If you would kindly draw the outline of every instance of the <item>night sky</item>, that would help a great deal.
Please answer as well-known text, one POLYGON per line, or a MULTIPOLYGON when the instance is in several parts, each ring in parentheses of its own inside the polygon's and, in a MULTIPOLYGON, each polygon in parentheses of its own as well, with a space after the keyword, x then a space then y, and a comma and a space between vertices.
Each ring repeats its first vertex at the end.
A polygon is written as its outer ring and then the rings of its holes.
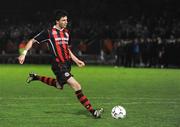
POLYGON ((104 17, 105 21, 108 18, 112 20, 113 19, 115 20, 121 18, 125 15, 127 15, 132 16, 130 15, 136 16, 144 14, 144 13, 150 16, 153 15, 162 15, 164 11, 168 11, 169 15, 173 15, 178 16, 180 13, 179 2, 180 4, 179 0, 126 0, 48 0, 5 0, 1 2, 0 7, 0 17, 2 18, 3 16, 10 17, 17 17, 19 16, 21 18, 25 17, 29 17, 29 19, 35 15, 36 15, 38 11, 45 14, 49 13, 53 13, 54 10, 59 9, 63 9, 69 12, 71 17, 76 18, 81 17, 86 18, 103 19, 104 17))
POLYGON ((85 10, 92 9, 96 11, 96 12, 100 11, 109 12, 120 11, 123 7, 127 7, 128 6, 127 10, 131 8, 135 9, 135 7, 140 7, 141 10, 161 9, 171 9, 173 8, 178 9, 179 1, 179 0, 133 0, 3 0, 5 1, 1 1, 0 8, 0 13, 5 13, 12 12, 10 13, 23 12, 31 12, 39 10, 44 11, 48 11, 53 10, 58 8, 65 9, 69 11, 76 12, 85 10))

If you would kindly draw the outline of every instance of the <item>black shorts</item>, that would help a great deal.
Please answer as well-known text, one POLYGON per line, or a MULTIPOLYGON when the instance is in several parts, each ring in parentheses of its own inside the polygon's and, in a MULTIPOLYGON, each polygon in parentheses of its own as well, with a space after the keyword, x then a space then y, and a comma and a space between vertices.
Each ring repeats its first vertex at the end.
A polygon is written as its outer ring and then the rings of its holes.
POLYGON ((66 62, 62 64, 63 63, 53 62, 52 67, 53 68, 51 68, 54 73, 56 76, 56 78, 60 85, 62 86, 67 83, 67 80, 72 76, 70 72, 71 70, 71 63, 72 62, 68 61, 66 62))

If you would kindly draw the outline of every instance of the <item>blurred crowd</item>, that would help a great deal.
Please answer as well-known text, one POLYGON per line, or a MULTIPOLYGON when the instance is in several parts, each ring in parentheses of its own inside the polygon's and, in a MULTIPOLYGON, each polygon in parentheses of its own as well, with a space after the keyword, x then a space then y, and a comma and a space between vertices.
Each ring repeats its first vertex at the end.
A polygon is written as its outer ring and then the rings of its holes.
MULTIPOLYGON (((144 15, 136 16, 128 16, 128 17, 116 20, 110 19, 111 20, 96 19, 92 18, 92 19, 83 18, 79 19, 71 19, 68 26, 71 32, 72 43, 71 41, 73 50, 80 55, 99 55, 101 60, 103 61, 110 56, 114 59, 117 66, 154 66, 158 66, 162 67, 170 65, 180 66, 180 61, 178 60, 180 57, 180 24, 179 19, 175 17, 171 17, 165 13, 161 16, 148 16, 144 15)), ((28 40, 43 29, 48 27, 54 23, 48 21, 48 16, 44 16, 44 14, 38 11, 37 16, 38 17, 36 21, 30 21, 32 22, 22 20, 17 22, 12 22, 11 19, 6 17, 0 20, 0 55, 9 54, 19 54, 28 40)), ((35 44, 30 53, 33 54, 47 54, 49 53, 47 45, 40 46, 35 44)))

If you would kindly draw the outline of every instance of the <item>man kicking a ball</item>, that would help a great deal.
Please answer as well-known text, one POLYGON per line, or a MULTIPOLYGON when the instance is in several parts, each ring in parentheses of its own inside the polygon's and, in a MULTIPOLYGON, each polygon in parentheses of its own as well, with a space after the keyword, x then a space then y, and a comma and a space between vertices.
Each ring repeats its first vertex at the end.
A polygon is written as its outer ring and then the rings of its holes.
POLYGON ((25 60, 26 55, 29 49, 31 49, 32 45, 35 43, 41 44, 43 43, 47 43, 48 45, 53 58, 52 63, 52 70, 56 76, 56 78, 54 78, 43 76, 38 75, 34 73, 30 73, 28 78, 27 81, 29 83, 33 81, 40 81, 50 86, 54 86, 54 87, 59 89, 63 89, 64 84, 68 84, 75 92, 75 94, 82 105, 91 113, 93 117, 98 118, 100 118, 103 111, 103 108, 98 109, 94 109, 91 104, 89 100, 87 98, 83 93, 81 86, 72 75, 70 71, 71 71, 71 60, 72 60, 80 67, 86 66, 85 65, 85 63, 77 58, 71 51, 69 48, 69 33, 66 27, 68 23, 68 16, 67 12, 60 10, 62 11, 57 11, 55 15, 55 24, 52 28, 45 30, 42 31, 33 38, 29 40, 25 47, 25 49, 21 55, 18 58, 20 64, 23 64, 25 60))

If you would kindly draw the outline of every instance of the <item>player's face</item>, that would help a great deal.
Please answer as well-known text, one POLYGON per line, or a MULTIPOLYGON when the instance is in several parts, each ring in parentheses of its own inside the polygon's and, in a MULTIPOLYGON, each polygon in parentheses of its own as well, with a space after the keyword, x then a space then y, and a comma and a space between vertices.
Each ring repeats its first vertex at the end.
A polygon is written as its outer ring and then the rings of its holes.
POLYGON ((61 28, 66 28, 68 23, 68 21, 67 16, 63 16, 65 17, 61 17, 60 19, 56 21, 56 24, 61 28))

